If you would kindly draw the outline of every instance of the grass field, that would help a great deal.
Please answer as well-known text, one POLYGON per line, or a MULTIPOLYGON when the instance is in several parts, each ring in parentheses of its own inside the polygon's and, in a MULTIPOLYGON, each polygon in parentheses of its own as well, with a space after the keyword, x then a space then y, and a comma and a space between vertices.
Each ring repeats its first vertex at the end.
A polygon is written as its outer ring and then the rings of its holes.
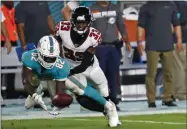
MULTIPOLYGON (((83 117, 79 118, 70 118, 42 119, 22 120, 3 120, 2 123, 2 129, 105 129, 109 128, 107 125, 107 120, 103 117, 83 117)), ((121 126, 117 127, 117 129, 186 129, 187 127, 187 118, 186 114, 163 114, 161 115, 143 115, 120 117, 122 124, 121 126)))

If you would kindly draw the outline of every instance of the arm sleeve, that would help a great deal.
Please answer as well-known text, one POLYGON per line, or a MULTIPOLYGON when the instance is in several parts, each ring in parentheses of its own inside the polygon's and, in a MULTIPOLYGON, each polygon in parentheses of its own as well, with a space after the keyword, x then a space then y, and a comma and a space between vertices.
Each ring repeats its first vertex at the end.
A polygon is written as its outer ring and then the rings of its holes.
POLYGON ((79 2, 77 1, 73 1, 69 0, 71 1, 67 3, 67 4, 71 10, 73 10, 79 6, 79 2))
POLYGON ((117 25, 117 26, 122 36, 127 34, 126 29, 126 28, 123 17, 122 18, 122 13, 119 8, 117 8, 119 6, 116 6, 117 13, 117 23, 116 21, 117 25))
POLYGON ((22 6, 22 3, 20 3, 16 6, 15 11, 15 20, 16 24, 23 23, 25 22, 25 14, 24 10, 22 6))
POLYGON ((140 9, 138 21, 138 26, 143 27, 141 28, 145 28, 147 23, 147 17, 148 19, 147 14, 147 9, 146 5, 143 5, 140 9))
POLYGON ((172 6, 173 4, 173 10, 172 17, 172 21, 171 21, 174 27, 180 25, 180 17, 178 17, 179 12, 178 11, 176 4, 173 3, 172 6))

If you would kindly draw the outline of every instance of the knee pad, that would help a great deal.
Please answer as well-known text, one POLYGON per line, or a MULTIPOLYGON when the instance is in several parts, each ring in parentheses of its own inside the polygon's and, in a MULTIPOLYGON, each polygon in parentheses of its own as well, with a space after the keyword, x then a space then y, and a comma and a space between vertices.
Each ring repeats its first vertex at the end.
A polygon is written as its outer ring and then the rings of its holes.
POLYGON ((99 67, 95 67, 90 73, 90 77, 89 77, 93 82, 95 85, 94 87, 99 91, 102 96, 107 97, 109 94, 108 86, 108 82, 101 68, 98 66, 99 67))
POLYGON ((86 96, 77 96, 76 99, 79 104, 83 107, 87 109, 92 111, 103 112, 104 110, 104 106, 100 104, 94 100, 86 96))

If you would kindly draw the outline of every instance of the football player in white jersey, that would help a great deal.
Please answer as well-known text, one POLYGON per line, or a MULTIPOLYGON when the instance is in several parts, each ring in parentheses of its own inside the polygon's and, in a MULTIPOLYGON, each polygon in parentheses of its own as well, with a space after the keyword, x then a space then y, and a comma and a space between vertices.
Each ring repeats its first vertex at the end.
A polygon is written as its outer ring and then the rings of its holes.
MULTIPOLYGON (((56 32, 55 34, 57 39, 62 46, 64 59, 65 57, 73 69, 69 70, 72 75, 81 73, 82 74, 90 81, 91 81, 93 85, 100 93, 103 97, 104 96, 107 100, 109 95, 108 84, 107 80, 102 70, 99 65, 98 61, 95 55, 94 56, 95 48, 99 43, 100 43, 102 39, 101 34, 99 31, 94 28, 90 27, 93 20, 91 12, 89 8, 82 6, 77 7, 72 13, 70 21, 61 21, 56 27, 56 32)), ((104 111, 104 107, 98 104, 94 101, 86 97, 77 97, 78 102, 84 107, 91 110, 98 111, 104 111)))

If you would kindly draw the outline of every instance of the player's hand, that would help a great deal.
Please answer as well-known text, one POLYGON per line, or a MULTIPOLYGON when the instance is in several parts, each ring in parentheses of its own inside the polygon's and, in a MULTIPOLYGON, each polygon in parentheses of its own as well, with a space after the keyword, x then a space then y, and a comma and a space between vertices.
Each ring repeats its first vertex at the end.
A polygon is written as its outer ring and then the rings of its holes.
POLYGON ((138 54, 139 52, 140 56, 142 56, 144 51, 144 47, 142 43, 138 43, 137 50, 138 48, 138 54))
POLYGON ((7 54, 9 54, 10 53, 12 49, 12 45, 10 41, 8 39, 5 43, 4 47, 7 48, 7 54))
POLYGON ((177 42, 176 45, 177 52, 181 52, 182 50, 182 46, 183 48, 182 42, 177 42))
POLYGON ((47 108, 45 104, 42 99, 42 97, 44 93, 42 92, 43 93, 39 95, 36 93, 33 94, 32 97, 36 103, 40 105, 43 109, 47 111, 47 108))
POLYGON ((126 48, 128 51, 129 52, 133 51, 132 50, 132 47, 130 43, 128 43, 130 42, 126 43, 126 48))

